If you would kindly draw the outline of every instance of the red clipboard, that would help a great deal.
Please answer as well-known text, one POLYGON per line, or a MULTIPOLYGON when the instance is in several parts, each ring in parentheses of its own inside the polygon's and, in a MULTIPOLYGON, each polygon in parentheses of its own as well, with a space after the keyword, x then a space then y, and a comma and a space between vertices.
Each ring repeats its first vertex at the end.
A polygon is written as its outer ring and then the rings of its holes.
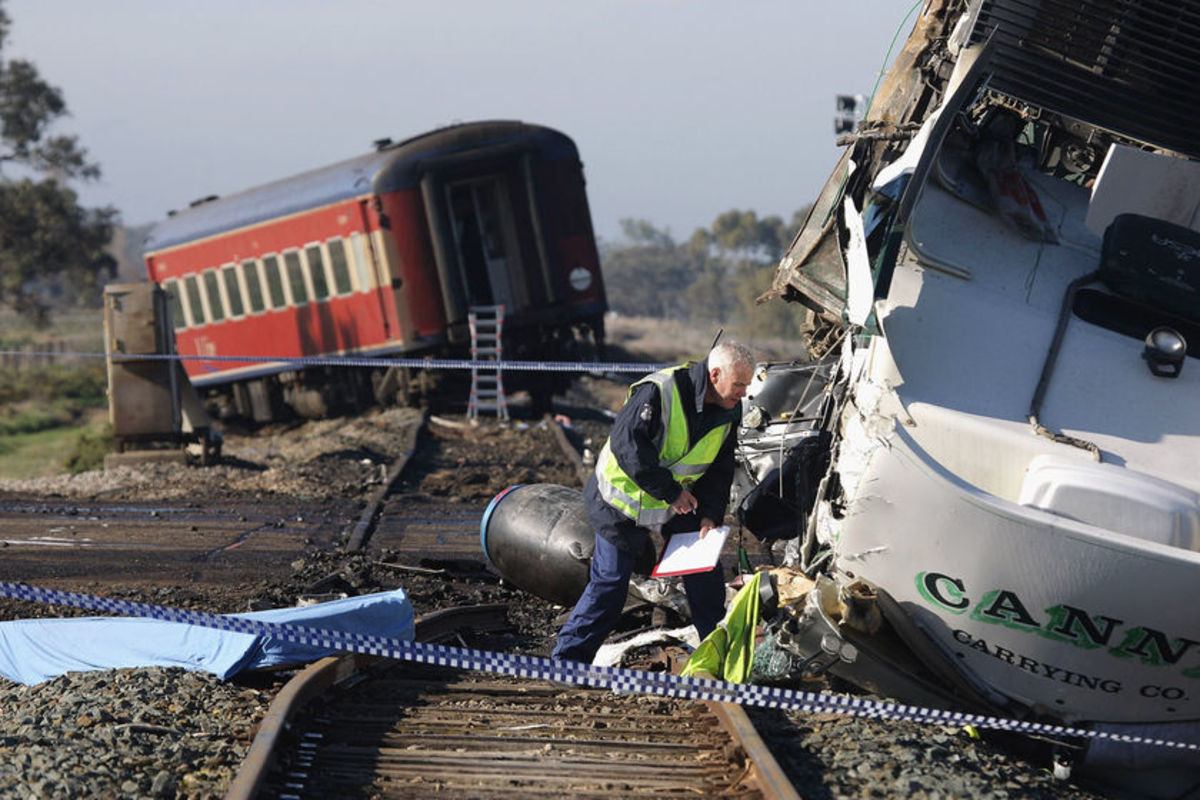
POLYGON ((700 538, 699 531, 672 534, 667 541, 660 559, 651 572, 651 577, 666 577, 704 572, 713 569, 717 564, 729 532, 728 525, 710 529, 705 537, 700 538))

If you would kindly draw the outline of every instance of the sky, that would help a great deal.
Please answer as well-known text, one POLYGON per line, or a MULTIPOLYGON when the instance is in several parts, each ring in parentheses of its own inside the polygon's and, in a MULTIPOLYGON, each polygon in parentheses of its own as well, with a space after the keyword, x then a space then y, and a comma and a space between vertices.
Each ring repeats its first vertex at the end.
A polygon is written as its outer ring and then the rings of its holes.
POLYGON ((644 219, 682 241, 733 207, 787 218, 814 199, 838 157, 833 126, 837 94, 868 94, 911 28, 913 0, 725 0, 221 0, 3 0, 12 26, 1 57, 32 60, 45 80, 61 90, 70 113, 52 132, 75 135, 104 173, 98 182, 75 185, 85 206, 114 205, 127 226, 157 221, 199 197, 228 194, 368 152, 377 138, 403 139, 450 123, 487 119, 517 119, 558 129, 575 140, 583 160, 594 227, 602 241, 621 241, 621 218, 644 219))

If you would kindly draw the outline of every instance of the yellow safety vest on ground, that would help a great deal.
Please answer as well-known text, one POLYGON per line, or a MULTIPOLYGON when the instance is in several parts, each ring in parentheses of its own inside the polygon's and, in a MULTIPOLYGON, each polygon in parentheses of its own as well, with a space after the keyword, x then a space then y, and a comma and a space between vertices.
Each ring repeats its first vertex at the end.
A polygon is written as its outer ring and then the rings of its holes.
MULTIPOLYGON (((687 421, 674 374, 688 365, 680 365, 656 372, 631 385, 630 392, 643 383, 652 382, 658 386, 662 409, 661 429, 655 442, 659 450, 659 464, 668 469, 683 488, 688 488, 706 471, 716 458, 731 428, 729 423, 715 427, 689 449, 687 421)), ((595 469, 600 494, 606 502, 643 526, 656 527, 665 523, 673 515, 669 503, 646 492, 624 472, 611 452, 610 444, 606 441, 598 458, 595 469)))
POLYGON ((751 674, 760 606, 760 587, 762 572, 757 572, 737 593, 724 620, 705 638, 691 656, 680 674, 685 677, 689 676, 718 679, 734 683, 745 683, 751 674))

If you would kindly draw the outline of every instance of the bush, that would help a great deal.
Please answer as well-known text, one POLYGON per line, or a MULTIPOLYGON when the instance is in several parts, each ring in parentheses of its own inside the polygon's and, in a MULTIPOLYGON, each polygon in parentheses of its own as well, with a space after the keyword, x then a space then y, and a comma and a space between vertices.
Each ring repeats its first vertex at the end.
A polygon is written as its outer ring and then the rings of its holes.
POLYGON ((36 432, 74 424, 78 416, 63 401, 46 405, 30 402, 24 402, 0 408, 0 436, 10 436, 36 432))
POLYGON ((85 407, 104 405, 108 381, 104 361, 95 360, 81 363, 58 363, 46 366, 0 371, 0 403, 19 403, 23 401, 47 402, 65 399, 72 400, 85 407))
POLYGON ((115 439, 111 423, 107 423, 99 429, 83 432, 77 437, 74 447, 63 465, 70 474, 76 474, 87 471, 103 469, 105 455, 115 450, 115 439))
POLYGON ((59 364, 48 368, 45 377, 47 387, 54 397, 69 398, 90 406, 97 406, 106 404, 107 386, 107 373, 105 363, 99 360, 93 360, 85 363, 75 364, 59 364))

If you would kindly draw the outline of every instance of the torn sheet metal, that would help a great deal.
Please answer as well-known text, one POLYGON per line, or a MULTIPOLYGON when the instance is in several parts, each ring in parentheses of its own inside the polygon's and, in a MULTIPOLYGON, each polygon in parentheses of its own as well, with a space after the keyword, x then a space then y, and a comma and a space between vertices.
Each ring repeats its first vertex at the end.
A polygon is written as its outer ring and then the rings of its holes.
POLYGON ((865 325, 871 313, 874 297, 874 287, 862 218, 850 197, 845 197, 844 202, 843 214, 848 233, 848 243, 846 251, 848 286, 846 308, 847 320, 850 324, 861 328, 865 325))
POLYGON ((625 653, 633 649, 656 644, 673 645, 683 644, 689 650, 694 650, 701 642, 694 626, 689 625, 681 628, 671 629, 654 629, 641 632, 623 641, 604 644, 599 649, 592 663, 597 666, 620 666, 625 653))

